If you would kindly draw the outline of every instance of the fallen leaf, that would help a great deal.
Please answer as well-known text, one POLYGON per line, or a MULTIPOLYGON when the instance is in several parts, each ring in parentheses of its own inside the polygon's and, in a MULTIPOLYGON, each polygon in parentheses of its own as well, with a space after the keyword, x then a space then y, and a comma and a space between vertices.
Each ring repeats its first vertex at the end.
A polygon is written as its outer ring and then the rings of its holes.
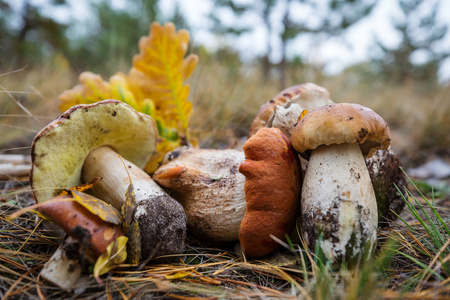
POLYGON ((100 276, 108 272, 115 267, 121 263, 124 262, 127 256, 126 245, 128 238, 124 236, 119 237, 107 247, 107 251, 100 256, 97 260, 94 266, 94 271, 93 269, 94 276, 99 284, 102 284, 102 281, 100 280, 100 276))
POLYGON ((96 184, 103 178, 101 177, 94 177, 90 182, 80 185, 72 187, 68 190, 64 190, 58 195, 64 195, 69 194, 69 190, 73 190, 81 192, 83 192, 91 188, 96 184))
POLYGON ((123 228, 126 235, 128 231, 128 228, 131 224, 133 219, 133 215, 136 205, 136 201, 134 193, 134 187, 132 183, 130 183, 125 193, 125 202, 122 207, 123 224, 123 228))
POLYGON ((188 276, 193 275, 189 272, 185 272, 181 271, 182 272, 178 272, 172 275, 165 275, 164 278, 168 280, 171 280, 183 278, 188 276))
POLYGON ((78 202, 80 204, 90 211, 91 213, 100 217, 103 221, 117 225, 121 224, 123 219, 121 214, 113 207, 105 202, 97 198, 85 193, 74 190, 69 190, 72 195, 74 201, 78 202))
POLYGON ((128 238, 127 249, 129 261, 133 264, 138 264, 141 258, 141 241, 140 230, 138 222, 132 222, 128 229, 127 236, 128 238))

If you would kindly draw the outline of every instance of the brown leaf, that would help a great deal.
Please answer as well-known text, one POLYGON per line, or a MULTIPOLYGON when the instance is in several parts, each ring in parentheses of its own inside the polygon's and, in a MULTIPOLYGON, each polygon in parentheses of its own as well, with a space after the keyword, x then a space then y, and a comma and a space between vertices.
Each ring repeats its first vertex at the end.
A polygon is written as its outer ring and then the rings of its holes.
POLYGON ((134 193, 134 187, 132 183, 130 183, 126 191, 125 196, 126 199, 124 204, 122 207, 122 215, 124 220, 123 223, 123 227, 125 234, 127 234, 129 226, 131 225, 133 219, 133 215, 136 205, 136 201, 134 193))
POLYGON ((138 222, 134 222, 129 226, 127 234, 128 239, 127 248, 127 249, 129 261, 134 264, 135 264, 139 263, 141 256, 141 242, 140 231, 139 227, 138 222))

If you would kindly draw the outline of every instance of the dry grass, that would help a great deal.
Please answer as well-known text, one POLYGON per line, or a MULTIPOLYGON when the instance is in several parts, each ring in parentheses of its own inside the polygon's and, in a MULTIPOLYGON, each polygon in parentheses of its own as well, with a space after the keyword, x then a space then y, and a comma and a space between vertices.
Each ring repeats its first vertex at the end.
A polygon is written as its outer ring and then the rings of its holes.
MULTIPOLYGON (((371 108, 381 115, 389 124, 393 137, 392 144, 393 148, 399 155, 405 165, 410 166, 419 164, 430 158, 430 153, 445 156, 450 155, 450 122, 446 119, 450 112, 450 85, 430 88, 413 82, 395 86, 380 82, 365 83, 354 78, 358 76, 353 73, 332 77, 318 76, 314 71, 306 72, 310 76, 298 76, 299 70, 291 69, 289 77, 288 86, 310 81, 323 86, 330 90, 331 98, 336 102, 355 102, 371 108)), ((241 68, 227 69, 220 62, 212 60, 203 63, 200 59, 200 63, 191 80, 191 93, 195 108, 191 123, 194 134, 198 136, 203 146, 224 148, 232 146, 242 137, 247 135, 249 126, 260 106, 280 91, 279 83, 274 78, 265 83, 260 69, 256 66, 246 66, 241 68)))
MULTIPOLYGON (((442 225, 431 232, 408 211, 401 215, 409 224, 398 222, 389 229, 378 233, 380 248, 375 259, 353 270, 329 265, 318 259, 315 253, 306 252, 301 245, 291 245, 291 249, 262 261, 247 262, 231 247, 203 248, 194 243, 170 265, 148 265, 141 268, 129 265, 123 265, 103 277, 104 285, 99 285, 91 275, 84 277, 81 285, 74 293, 79 299, 128 299, 132 297, 190 299, 248 298, 355 299, 407 298, 414 299, 442 299, 450 297, 449 254, 449 237, 442 225), (437 230, 443 238, 440 245, 434 243, 433 232, 437 230)), ((450 112, 449 86, 431 90, 412 84, 389 86, 378 83, 367 85, 359 82, 351 74, 328 78, 307 71, 308 76, 302 77, 298 70, 292 70, 289 85, 311 81, 328 88, 335 102, 357 102, 372 108, 387 120, 393 132, 393 145, 405 165, 412 165, 425 159, 426 155, 448 153, 450 124, 445 118, 450 112)), ((204 147, 224 148, 236 146, 240 143, 260 105, 280 91, 277 81, 271 79, 264 84, 259 70, 252 66, 231 69, 225 67, 218 61, 211 60, 200 64, 191 79, 191 95, 195 110, 191 122, 193 133, 204 147)), ((34 202, 27 178, 0 181, 0 296, 5 299, 67 298, 72 296, 38 278, 38 274, 44 263, 55 250, 59 241, 43 229, 38 218, 29 212, 13 222, 6 221, 6 216, 34 202)), ((0 75, 0 151, 28 153, 31 141, 36 132, 58 115, 57 96, 61 91, 74 85, 78 79, 58 60, 48 66, 0 75)), ((446 225, 450 222, 448 198, 437 201, 434 206, 446 225)), ((424 200, 418 196, 419 201, 411 206, 419 210, 421 205, 425 205, 425 211, 432 212, 424 200)), ((421 211, 425 224, 431 224, 436 219, 428 220, 421 211)))
MULTIPOLYGON (((96 299, 105 295, 109 299, 129 299, 135 297, 186 299, 221 299, 225 298, 242 299, 254 298, 307 299, 358 299, 362 297, 370 299, 392 298, 413 299, 442 299, 450 297, 450 235, 442 225, 437 230, 443 237, 443 246, 437 248, 433 241, 433 232, 429 232, 409 211, 402 213, 402 218, 408 221, 408 226, 399 221, 388 229, 379 232, 379 248, 375 259, 363 264, 358 268, 349 270, 344 266, 333 266, 320 259, 317 254, 307 251, 300 245, 292 244, 290 250, 286 249, 261 261, 246 261, 228 246, 207 248, 191 242, 183 255, 177 256, 173 264, 137 266, 124 264, 102 277, 104 284, 99 285, 91 275, 84 276, 73 294, 81 299, 96 299)), ((0 205, 0 296, 4 299, 22 299, 67 298, 72 296, 39 278, 39 271, 55 250, 59 241, 41 226, 40 219, 30 212, 10 223, 5 217, 21 208, 34 203, 27 179, 23 178, 1 182, 2 195, 0 205)), ((445 226, 450 227, 450 211, 447 204, 442 203, 433 206, 444 220, 445 226)), ((412 209, 420 211, 422 206, 431 216, 431 208, 418 199, 412 209)))

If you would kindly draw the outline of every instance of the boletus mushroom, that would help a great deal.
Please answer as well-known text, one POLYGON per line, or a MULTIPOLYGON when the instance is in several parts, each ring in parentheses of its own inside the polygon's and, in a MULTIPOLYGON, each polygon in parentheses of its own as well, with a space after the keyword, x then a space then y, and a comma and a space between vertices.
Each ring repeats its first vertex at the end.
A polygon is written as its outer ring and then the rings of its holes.
MULTIPOLYGON (((116 209, 102 201, 90 195, 76 191, 70 191, 69 193, 60 195, 45 202, 39 208, 39 212, 54 223, 64 229, 68 236, 60 245, 58 249, 46 263, 41 271, 40 275, 47 280, 67 291, 71 291, 74 287, 84 269, 98 257, 106 252, 109 245, 113 243, 120 237, 124 236, 121 225, 122 223, 122 216, 116 209)), ((119 262, 123 262, 124 258, 119 262)))
POLYGON ((249 257, 256 258, 268 255, 281 246, 272 236, 284 240, 286 235, 290 234, 295 226, 299 211, 299 201, 302 179, 300 163, 297 153, 293 149, 289 140, 278 128, 261 128, 243 146, 246 159, 240 166, 239 171, 246 176, 245 187, 246 211, 239 230, 239 238, 244 254, 249 257))
POLYGON ((129 175, 134 186, 137 207, 134 213, 134 219, 138 221, 141 234, 142 258, 146 259, 150 256, 157 256, 182 253, 184 249, 184 243, 186 228, 186 217, 181 205, 169 196, 141 169, 155 150, 158 135, 155 123, 150 116, 139 113, 123 102, 114 100, 105 100, 89 105, 79 105, 72 107, 38 133, 32 144, 32 166, 30 180, 37 203, 45 201, 58 195, 60 191, 89 181, 96 176, 104 178, 92 189, 95 196, 109 203, 119 211, 125 202, 125 192, 130 182, 129 175), (122 163, 118 154, 122 156, 126 169, 122 163))
POLYGON ((374 155, 365 159, 374 190, 377 201, 378 213, 378 227, 388 227, 390 222, 394 221, 401 212, 405 206, 404 197, 407 197, 407 180, 405 174, 401 168, 401 162, 390 146, 388 149, 375 151, 374 155))
POLYGON ((291 139, 293 147, 300 153, 311 150, 311 155, 304 179, 301 200, 301 215, 302 231, 309 248, 313 249, 321 236, 320 248, 328 260, 354 262, 361 256, 369 257, 374 248, 378 217, 376 199, 364 158, 372 155, 377 149, 387 149, 390 143, 390 131, 385 121, 371 109, 357 104, 343 103, 319 107, 307 113, 294 128, 291 139))
POLYGON ((317 107, 334 103, 330 98, 329 92, 324 88, 312 83, 306 83, 293 86, 286 89, 277 94, 275 97, 261 106, 254 120, 251 125, 249 136, 250 137, 261 128, 266 127, 272 127, 280 129, 289 139, 290 137, 294 126, 297 122, 303 110, 311 110, 317 107))
POLYGON ((242 151, 231 149, 200 149, 184 147, 180 147, 166 154, 161 167, 154 172, 153 179, 162 186, 176 199, 183 205, 187 216, 189 232, 199 240, 214 242, 225 242, 236 241, 238 237, 240 224, 245 212, 246 205, 244 191, 245 177, 238 170, 241 163, 245 158, 242 151))

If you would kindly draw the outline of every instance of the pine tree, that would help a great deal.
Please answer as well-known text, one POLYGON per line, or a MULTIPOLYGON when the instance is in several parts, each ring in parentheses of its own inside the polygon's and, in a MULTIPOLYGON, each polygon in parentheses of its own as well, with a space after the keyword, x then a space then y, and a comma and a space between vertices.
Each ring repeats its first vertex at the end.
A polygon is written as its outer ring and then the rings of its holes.
POLYGON ((424 80, 432 83, 436 83, 438 78, 438 70, 441 62, 450 55, 450 51, 437 51, 436 46, 446 35, 448 31, 448 25, 440 24, 437 19, 437 14, 439 7, 439 2, 435 1, 432 6, 431 10, 427 12, 426 8, 429 7, 430 1, 418 0, 400 0, 399 3, 403 17, 393 20, 395 30, 401 35, 401 41, 397 47, 391 48, 384 46, 382 42, 378 39, 377 44, 382 54, 373 60, 373 64, 376 70, 388 80, 393 80, 394 82, 403 83, 409 80, 424 80), (427 57, 426 62, 420 65, 413 62, 413 55, 420 52, 427 57))
POLYGON ((281 60, 279 66, 280 80, 280 84, 282 88, 286 87, 286 81, 285 77, 287 66, 287 47, 294 39, 303 34, 324 34, 330 36, 335 36, 342 33, 363 18, 369 15, 375 4, 375 1, 355 0, 331 0, 319 3, 313 0, 288 0, 280 1, 266 0, 254 1, 250 4, 238 4, 231 0, 220 0, 216 2, 215 12, 213 12, 212 17, 215 22, 216 32, 223 34, 229 34, 240 35, 253 29, 249 26, 245 27, 240 26, 241 22, 237 22, 231 26, 227 26, 221 22, 218 16, 218 9, 228 8, 238 18, 245 18, 245 13, 252 13, 258 15, 267 32, 266 47, 266 51, 262 58, 264 75, 268 76, 270 63, 269 57, 278 45, 281 50, 281 60), (273 18, 275 11, 281 6, 283 9, 283 15, 278 24, 273 23, 273 18), (310 12, 311 18, 299 19, 296 9, 303 9, 310 12), (276 28, 282 28, 278 35, 278 39, 271 38, 276 28), (314 18, 314 22, 310 21, 314 18))

